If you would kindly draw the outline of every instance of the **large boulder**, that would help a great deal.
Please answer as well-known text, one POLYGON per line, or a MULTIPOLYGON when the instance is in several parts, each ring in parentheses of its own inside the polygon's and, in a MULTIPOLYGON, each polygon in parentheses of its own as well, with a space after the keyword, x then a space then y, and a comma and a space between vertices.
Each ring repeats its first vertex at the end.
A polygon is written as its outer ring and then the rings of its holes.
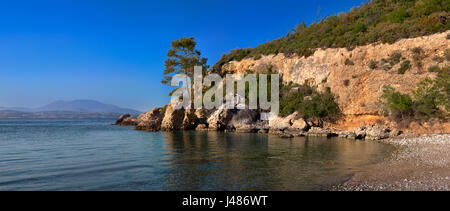
POLYGON ((222 130, 227 129, 227 127, 233 116, 233 112, 225 107, 226 106, 222 106, 217 110, 207 119, 208 127, 211 130, 222 130))
POLYGON ((197 131, 204 131, 208 130, 208 128, 206 124, 199 124, 196 128, 197 131))
POLYGON ((317 127, 311 127, 310 129, 305 135, 309 136, 324 137, 329 137, 333 135, 331 132, 323 128, 317 127))
POLYGON ((117 119, 115 123, 116 125, 125 126, 134 126, 138 125, 139 122, 137 118, 133 117, 129 114, 126 114, 122 115, 117 119))
POLYGON ((356 127, 353 131, 357 139, 377 140, 388 138, 393 135, 391 129, 382 127, 383 126, 377 125, 366 125, 368 126, 364 126, 356 127))
POLYGON ((185 110, 183 109, 175 109, 175 107, 173 103, 168 104, 166 110, 161 126, 161 130, 166 131, 178 130, 182 128, 183 121, 185 116, 185 110))
POLYGON ((306 121, 302 118, 300 116, 297 111, 294 113, 286 117, 278 117, 274 119, 269 121, 269 126, 270 130, 292 130, 303 131, 308 130, 309 126, 306 121))
POLYGON ((300 119, 292 120, 291 119, 292 125, 290 128, 296 130, 304 131, 308 129, 308 127, 309 127, 307 123, 303 118, 298 118, 300 119))
POLYGON ((150 111, 142 114, 138 116, 139 123, 138 124, 135 128, 137 130, 144 130, 152 132, 158 131, 161 129, 162 119, 163 121, 163 116, 160 112, 160 108, 155 108, 150 111))
POLYGON ((295 113, 285 117, 278 117, 269 121, 269 126, 270 130, 283 130, 287 129, 292 126, 291 120, 292 120, 296 117, 297 113, 295 113))
POLYGON ((195 112, 196 118, 198 122, 198 124, 207 124, 207 120, 215 110, 200 109, 196 109, 195 112))
POLYGON ((241 109, 243 110, 238 110, 236 114, 233 115, 231 120, 229 123, 229 128, 234 128, 238 132, 252 132, 257 129, 257 123, 259 115, 259 112, 255 110, 245 109, 241 109))
POLYGON ((390 137, 390 134, 391 130, 387 128, 384 128, 380 126, 377 125, 367 126, 365 133, 366 131, 366 135, 365 138, 369 140, 378 140, 388 138, 390 137))
POLYGON ((196 129, 197 125, 198 125, 199 121, 196 114, 196 111, 192 109, 187 109, 189 110, 185 110, 185 112, 183 120, 181 127, 181 129, 186 130, 191 130, 196 129))

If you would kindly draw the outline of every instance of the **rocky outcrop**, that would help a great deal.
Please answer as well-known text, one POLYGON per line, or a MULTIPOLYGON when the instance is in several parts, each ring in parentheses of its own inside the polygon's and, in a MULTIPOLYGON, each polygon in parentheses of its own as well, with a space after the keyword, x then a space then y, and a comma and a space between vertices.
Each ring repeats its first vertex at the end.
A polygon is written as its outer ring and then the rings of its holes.
POLYGON ((199 124, 196 128, 197 131, 207 131, 208 129, 207 125, 205 124, 199 124))
POLYGON ((269 129, 272 130, 279 130, 281 131, 286 130, 303 131, 308 130, 309 126, 306 121, 302 118, 300 116, 297 111, 294 113, 286 117, 279 117, 270 121, 269 122, 269 129))
POLYGON ((137 118, 139 122, 137 126, 134 128, 137 130, 145 130, 151 132, 155 132, 161 130, 161 126, 163 118, 163 116, 160 112, 160 108, 155 108, 150 111, 142 114, 137 117, 139 118, 137 118))
MULTIPOLYGON (((278 71, 282 77, 283 83, 293 82, 300 84, 307 83, 318 87, 319 91, 329 87, 335 96, 343 115, 337 123, 324 122, 319 119, 302 119, 298 113, 268 121, 259 120, 260 112, 252 110, 230 110, 223 107, 212 110, 175 110, 171 104, 168 105, 164 114, 159 114, 154 110, 141 115, 137 118, 127 115, 123 115, 116 121, 116 125, 134 126, 138 129, 153 131, 160 130, 221 130, 241 132, 254 132, 275 134, 287 138, 298 136, 337 136, 345 138, 360 139, 380 139, 397 136, 403 132, 395 129, 403 127, 389 124, 374 124, 378 122, 389 121, 378 115, 379 107, 378 103, 384 85, 391 85, 398 91, 409 95, 425 77, 435 77, 436 73, 427 71, 429 67, 436 65, 442 67, 450 64, 445 58, 445 51, 450 47, 450 41, 447 37, 448 32, 427 36, 400 40, 393 44, 386 44, 378 43, 357 47, 351 50, 340 48, 318 49, 308 58, 282 54, 262 56, 258 59, 246 58, 240 61, 233 61, 224 65, 222 69, 228 74, 237 73, 246 74, 249 69, 259 73, 263 73, 270 69, 278 71), (411 60, 411 68, 403 74, 397 73, 401 63, 411 60), (417 51, 421 52, 420 58, 421 65, 416 64, 417 51), (389 61, 393 55, 397 55, 397 62, 389 61)), ((409 127, 415 130, 407 132, 424 131, 448 132, 450 127, 448 120, 434 124, 411 123, 409 127)), ((238 100, 237 104, 245 103, 245 98, 236 96, 238 100)), ((291 92, 299 92, 298 88, 294 88, 291 92)))
POLYGON ((256 110, 245 109, 241 110, 238 110, 236 114, 233 114, 232 118, 228 124, 228 128, 232 128, 236 130, 236 132, 253 132, 257 130, 257 122, 259 118, 259 112, 256 110))
POLYGON ((334 135, 334 134, 327 130, 323 128, 317 127, 313 127, 308 131, 307 135, 310 136, 325 137, 329 137, 334 135))
POLYGON ((292 124, 290 128, 295 129, 293 130, 298 130, 303 131, 307 130, 309 126, 308 125, 306 121, 302 118, 297 119, 292 121, 291 120, 292 124))
POLYGON ((199 121, 197 117, 196 112, 194 109, 187 109, 189 110, 185 110, 184 117, 182 122, 181 129, 186 130, 191 130, 196 129, 197 125, 198 125, 199 121))
POLYGON ((357 47, 352 50, 340 48, 317 49, 315 53, 307 58, 295 56, 286 56, 282 54, 263 56, 259 59, 247 58, 240 61, 234 61, 222 67, 228 73, 246 73, 249 69, 258 72, 265 72, 270 68, 279 72, 284 83, 292 82, 302 84, 306 82, 312 85, 317 85, 320 91, 330 86, 332 92, 337 96, 337 102, 344 115, 377 114, 379 108, 377 104, 384 85, 391 85, 398 91, 409 94, 417 87, 416 85, 426 77, 434 77, 435 73, 431 73, 427 71, 429 67, 435 65, 441 66, 449 65, 449 61, 437 62, 433 58, 437 56, 443 58, 445 50, 450 47, 450 39, 446 38, 450 31, 427 36, 400 40, 392 44, 386 44, 380 43, 357 47), (398 74, 398 70, 402 62, 410 59, 412 68, 404 74, 398 74), (421 62, 423 66, 416 65, 414 61, 415 55, 413 48, 421 48, 423 52, 421 62), (395 53, 400 53, 402 57, 399 62, 392 64, 386 61, 395 53), (368 66, 373 62, 377 63, 373 69, 368 66), (350 65, 345 60, 350 60, 354 65, 350 65), (347 79, 349 83, 344 83, 347 79))
POLYGON ((178 130, 182 129, 183 121, 185 117, 185 110, 183 109, 175 109, 174 105, 172 103, 168 104, 166 110, 161 126, 161 130, 166 131, 178 130))
POLYGON ((374 124, 375 125, 369 125, 356 127, 353 131, 352 133, 353 133, 356 139, 378 140, 379 140, 388 138, 392 136, 396 136, 401 134, 401 132, 397 130, 393 130, 389 128, 386 128, 382 126, 374 124))
POLYGON ((134 126, 138 125, 139 122, 137 118, 133 117, 129 114, 125 114, 123 115, 122 115, 116 120, 115 125, 124 126, 134 126))
POLYGON ((230 110, 225 108, 225 106, 222 106, 214 112, 207 120, 209 130, 226 130, 229 123, 233 117, 233 112, 230 110))

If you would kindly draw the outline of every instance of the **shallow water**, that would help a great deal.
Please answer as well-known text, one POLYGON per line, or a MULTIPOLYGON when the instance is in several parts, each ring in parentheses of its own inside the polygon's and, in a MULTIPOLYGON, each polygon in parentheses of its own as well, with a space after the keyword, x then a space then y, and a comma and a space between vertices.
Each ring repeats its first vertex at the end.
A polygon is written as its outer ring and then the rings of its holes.
POLYGON ((382 160, 394 150, 393 146, 367 141, 356 141, 334 138, 302 138, 286 139, 260 134, 244 134, 213 132, 162 132, 152 133, 136 131, 129 127, 121 127, 110 125, 114 120, 91 119, 87 120, 59 119, 0 119, 0 190, 309 190, 326 189, 329 185, 341 182, 354 173, 364 170, 366 166, 382 160))

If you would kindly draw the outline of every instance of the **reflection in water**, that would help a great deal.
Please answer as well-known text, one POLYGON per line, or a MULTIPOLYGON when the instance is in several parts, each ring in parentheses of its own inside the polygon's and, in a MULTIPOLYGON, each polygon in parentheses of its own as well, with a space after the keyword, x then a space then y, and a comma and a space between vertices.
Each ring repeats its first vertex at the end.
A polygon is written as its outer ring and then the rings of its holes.
POLYGON ((327 185, 341 181, 346 175, 363 170, 365 166, 381 159, 392 150, 390 146, 372 142, 354 141, 339 139, 309 138, 282 139, 277 137, 258 134, 244 134, 213 132, 196 132, 181 131, 177 132, 164 132, 167 150, 165 160, 167 168, 164 179, 164 190, 311 190, 321 188, 327 185))
POLYGON ((337 139, 309 138, 281 139, 277 137, 258 134, 244 134, 213 132, 194 132, 152 133, 136 131, 129 127, 119 127, 109 125, 113 120, 36 119, 0 119, 0 190, 312 190, 322 188, 329 184, 340 181, 347 175, 364 170, 365 166, 384 158, 394 147, 369 141, 353 141, 337 139))

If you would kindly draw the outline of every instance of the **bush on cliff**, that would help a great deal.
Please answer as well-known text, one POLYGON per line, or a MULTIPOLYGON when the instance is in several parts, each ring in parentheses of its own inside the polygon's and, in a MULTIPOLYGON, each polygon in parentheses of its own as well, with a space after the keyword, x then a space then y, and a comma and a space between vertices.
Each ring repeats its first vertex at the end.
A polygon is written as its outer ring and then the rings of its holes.
POLYGON ((290 84, 283 86, 280 91, 280 115, 285 116, 289 115, 297 111, 303 118, 332 118, 337 116, 341 113, 337 103, 335 102, 335 98, 328 87, 324 93, 322 93, 317 90, 316 87, 312 87, 306 84, 300 85, 290 83, 290 84))
POLYGON ((390 116, 395 118, 399 118, 403 119, 403 118, 411 116, 413 113, 413 101, 411 97, 405 94, 399 93, 401 92, 396 92, 394 88, 390 86, 384 86, 383 89, 383 93, 382 98, 385 100, 382 102, 383 108, 387 111, 388 111, 390 116))
POLYGON ((443 68, 435 68, 434 72, 438 73, 435 79, 426 78, 418 84, 418 88, 413 93, 413 98, 408 95, 397 92, 390 86, 383 87, 382 104, 384 110, 388 112, 393 119, 404 119, 413 118, 419 120, 427 119, 433 117, 444 117, 448 115, 448 111, 450 111, 450 67, 448 66, 443 68))

